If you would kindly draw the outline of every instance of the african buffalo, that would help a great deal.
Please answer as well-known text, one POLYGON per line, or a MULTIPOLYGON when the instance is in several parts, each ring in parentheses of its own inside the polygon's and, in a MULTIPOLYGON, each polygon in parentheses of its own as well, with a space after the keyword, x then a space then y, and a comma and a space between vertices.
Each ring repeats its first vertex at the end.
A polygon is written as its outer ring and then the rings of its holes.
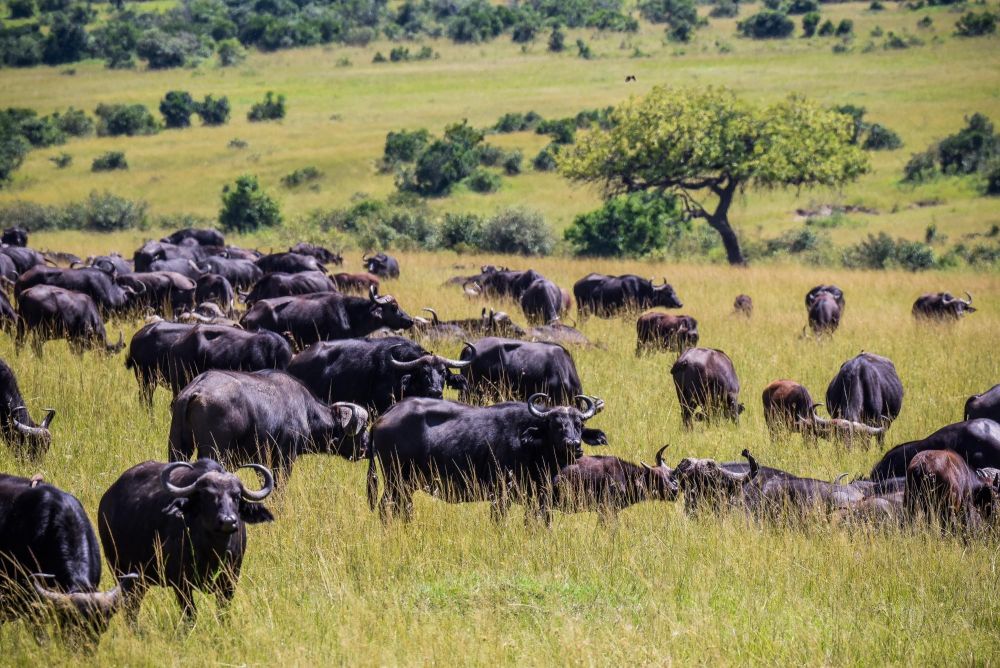
POLYGON ((171 272, 180 274, 194 281, 206 272, 193 260, 185 258, 174 258, 176 259, 156 260, 149 264, 148 272, 171 272))
POLYGON ((602 317, 610 317, 625 309, 647 309, 655 307, 674 308, 682 308, 683 304, 672 286, 668 284, 665 278, 663 284, 659 286, 654 285, 652 279, 644 279, 635 275, 612 276, 595 273, 591 273, 575 283, 573 291, 581 317, 592 314, 602 317))
POLYGON ((244 316, 240 322, 250 331, 268 330, 289 336, 300 345, 308 345, 319 341, 363 337, 382 327, 393 329, 409 329, 413 324, 412 318, 402 310, 393 296, 377 296, 373 288, 367 298, 343 295, 338 293, 321 293, 262 300, 257 302, 244 316))
POLYGON ((410 396, 442 398, 445 386, 460 389, 465 387, 464 379, 450 370, 466 367, 472 362, 449 359, 430 353, 414 342, 400 337, 388 337, 379 339, 352 339, 329 342, 318 342, 296 355, 288 366, 287 372, 297 378, 317 396, 326 401, 345 401, 365 406, 379 413, 383 412, 400 399, 410 396))
POLYGON ((557 320, 529 328, 525 336, 529 341, 553 343, 564 345, 590 346, 591 342, 584 334, 574 327, 557 320))
POLYGON ((189 260, 195 262, 199 261, 207 257, 207 251, 196 243, 188 244, 175 244, 153 241, 148 241, 133 253, 134 271, 145 272, 151 271, 154 262, 170 260, 189 260))
POLYGON ((97 306, 88 295, 48 285, 37 285, 26 290, 20 295, 18 311, 19 317, 15 342, 19 350, 30 334, 31 342, 36 355, 41 357, 45 341, 66 338, 72 352, 81 356, 86 349, 101 350, 109 354, 117 353, 125 346, 120 332, 118 344, 107 344, 105 326, 97 306))
POLYGON ((699 340, 698 323, 693 317, 682 315, 676 316, 660 312, 647 312, 638 317, 636 325, 637 333, 636 356, 655 350, 673 350, 681 353, 688 348, 697 346, 699 340))
POLYGON ((863 352, 844 363, 829 385, 826 394, 826 404, 831 416, 876 427, 888 428, 900 413, 904 394, 903 387, 894 365, 889 359, 875 354, 863 352))
POLYGON ((338 266, 343 265, 343 255, 339 252, 335 253, 324 247, 305 242, 299 242, 288 250, 290 252, 313 257, 323 264, 332 264, 338 266))
POLYGON ((908 465, 917 453, 927 450, 951 450, 956 452, 973 468, 1000 467, 1000 424, 990 419, 974 419, 945 426, 924 438, 898 445, 887 452, 871 471, 870 478, 875 481, 896 477, 905 476, 908 465))
POLYGON ((355 458, 364 452, 368 414, 363 408, 351 403, 338 402, 330 404, 320 400, 299 380, 281 371, 242 372, 213 370, 196 377, 174 400, 169 438, 169 460, 186 461, 194 455, 200 458, 209 457, 234 465, 257 461, 271 462, 281 481, 289 476, 294 461, 299 455, 314 452, 338 454, 346 458, 355 458))
POLYGON ((198 268, 203 272, 217 274, 225 277, 235 289, 248 289, 261 279, 264 273, 254 260, 215 256, 207 258, 198 264, 198 268))
POLYGON ((815 412, 816 407, 823 405, 814 402, 807 389, 799 383, 789 380, 776 380, 769 384, 762 393, 762 400, 766 424, 773 440, 782 432, 799 432, 811 439, 821 438, 836 439, 851 445, 856 437, 866 440, 874 436, 880 445, 883 441, 885 429, 842 419, 827 419, 819 417, 815 412))
POLYGON ((582 393, 582 385, 572 355, 559 344, 530 342, 494 337, 486 337, 477 340, 461 352, 460 360, 472 362, 461 371, 469 385, 460 394, 462 401, 481 402, 490 397, 505 396, 523 399, 538 393, 547 393, 558 403, 568 403, 573 397, 582 393))
POLYGON ((14 446, 16 452, 25 454, 30 458, 38 458, 46 453, 51 443, 51 435, 49 427, 55 415, 55 409, 46 409, 46 414, 39 426, 31 418, 19 388, 16 376, 11 368, 4 360, 0 359, 0 433, 5 441, 14 446))
POLYGON ((65 269, 42 266, 37 266, 23 273, 15 283, 14 293, 18 300, 27 289, 37 286, 47 285, 86 295, 100 307, 102 313, 106 316, 121 312, 132 306, 138 291, 133 287, 119 284, 116 279, 104 271, 96 268, 65 269))
POLYGON ((309 271, 296 273, 269 273, 260 278, 245 297, 244 302, 249 306, 263 299, 272 299, 283 297, 325 292, 338 292, 337 285, 326 273, 316 271, 309 271))
POLYGON ((969 531, 979 529, 984 521, 989 522, 994 518, 997 495, 1000 490, 1000 477, 986 481, 972 469, 961 455, 952 450, 924 450, 913 456, 906 470, 905 504, 908 515, 912 518, 939 519, 942 523, 942 529, 953 527, 960 530, 969 531))
POLYGON ((986 392, 971 396, 966 402, 964 410, 964 419, 969 420, 980 418, 987 418, 995 421, 1000 422, 1000 383, 986 392))
POLYGON ((827 292, 819 292, 811 302, 808 308, 808 325, 815 336, 831 335, 838 329, 841 319, 842 309, 833 295, 827 292))
POLYGON ((368 294, 373 287, 377 293, 380 286, 379 278, 373 274, 367 273, 338 273, 332 276, 339 289, 345 293, 368 294))
POLYGON ((720 463, 712 459, 692 458, 683 458, 673 470, 673 477, 684 497, 686 513, 692 514, 700 511, 704 508, 714 512, 733 507, 746 508, 746 490, 761 474, 767 478, 785 475, 783 472, 765 467, 759 467, 755 460, 750 459, 748 450, 744 449, 742 455, 750 461, 749 465, 738 463, 720 463))
POLYGON ((283 252, 261 256, 256 262, 257 266, 265 273, 295 273, 307 271, 316 271, 327 272, 322 264, 312 256, 289 252, 283 252))
POLYGON ((805 305, 808 310, 813 303, 821 294, 825 293, 832 296, 842 312, 845 306, 845 302, 843 292, 839 287, 832 285, 818 285, 813 288, 806 294, 805 301, 805 305))
POLYGON ((734 309, 733 313, 742 315, 747 318, 751 317, 753 309, 753 305, 751 297, 745 294, 740 294, 735 298, 734 305, 734 309))
POLYGON ((562 292, 556 284, 544 278, 539 278, 532 282, 525 290, 520 299, 520 303, 525 316, 530 324, 543 324, 557 320, 563 311, 562 304, 562 292))
POLYGON ((740 385, 732 360, 724 352, 715 349, 697 348, 688 348, 672 366, 671 371, 681 409, 682 420, 685 427, 692 428, 694 419, 711 421, 721 414, 737 424, 744 407, 738 400, 740 385))
POLYGON ((510 298, 514 300, 519 300, 530 285, 535 281, 545 277, 533 270, 512 270, 504 268, 486 267, 479 276, 468 279, 463 285, 467 295, 491 298, 510 298))
POLYGON ((102 568, 100 551, 93 528, 80 501, 72 495, 40 480, 0 474, 0 622, 21 617, 37 619, 36 603, 41 602, 53 612, 62 631, 92 641, 97 641, 122 603, 123 594, 136 575, 125 571, 119 572, 119 585, 107 592, 98 592, 102 568))
POLYGON ((470 336, 485 335, 520 337, 525 335, 525 331, 512 321, 507 313, 483 307, 479 317, 453 320, 442 321, 434 309, 426 307, 421 310, 431 313, 431 321, 415 322, 414 330, 431 338, 455 338, 462 339, 470 336))
POLYGON ((570 405, 541 410, 535 402, 546 395, 534 394, 527 403, 509 402, 486 407, 474 407, 440 399, 410 398, 397 404, 380 418, 373 428, 368 456, 368 497, 370 508, 375 509, 378 495, 377 462, 381 467, 385 481, 385 490, 378 505, 383 522, 397 511, 407 520, 412 516, 412 492, 424 489, 449 502, 491 501, 494 519, 501 519, 506 513, 510 488, 516 489, 541 517, 548 521, 553 477, 564 467, 582 457, 583 424, 596 414, 598 401, 582 395, 576 398, 586 405, 583 411, 570 405))
POLYGON ((86 266, 92 267, 100 269, 113 276, 123 276, 134 271, 132 264, 117 253, 112 253, 108 255, 93 256, 87 257, 86 266))
POLYGON ((194 241, 201 246, 225 246, 225 238, 221 233, 213 229, 185 228, 174 232, 161 240, 161 242, 179 245, 190 239, 194 241))
POLYGON ((957 320, 967 313, 974 313, 977 309, 971 306, 972 296, 966 291, 967 300, 956 298, 948 292, 924 294, 915 301, 912 310, 913 316, 918 319, 931 320, 957 320))
POLYGON ((203 325, 198 324, 177 338, 166 352, 166 372, 172 390, 175 395, 193 378, 206 371, 214 369, 251 371, 277 369, 285 369, 291 360, 292 351, 288 342, 278 334, 269 331, 249 332, 232 327, 203 325))
POLYGON ((134 272, 118 277, 117 282, 124 287, 131 288, 136 294, 130 299, 133 307, 147 306, 162 314, 167 308, 178 313, 186 308, 192 308, 195 303, 196 282, 181 273, 165 271, 154 271, 152 272, 134 272))
POLYGON ((28 232, 25 228, 17 226, 13 226, 3 230, 2 235, 0 238, 0 243, 6 246, 21 247, 27 247, 28 243, 28 232))
POLYGON ((365 254, 362 259, 367 272, 382 278, 390 278, 394 279, 399 278, 400 272, 399 264, 397 259, 384 253, 379 253, 370 257, 365 254))
POLYGON ((679 489, 673 478, 673 472, 663 459, 663 452, 669 446, 663 445, 656 454, 656 466, 643 463, 638 465, 613 456, 584 456, 563 467, 553 480, 553 506, 565 512, 598 511, 602 517, 616 515, 620 510, 647 500, 674 501, 679 489))
POLYGON ((246 524, 271 521, 274 517, 261 503, 274 489, 272 474, 267 468, 254 464, 247 466, 261 475, 265 483, 260 491, 247 490, 236 475, 226 472, 216 461, 201 459, 193 463, 177 462, 168 464, 148 461, 128 469, 113 483, 101 498, 98 511, 98 531, 111 568, 117 575, 134 572, 140 575, 125 597, 124 608, 128 620, 134 625, 147 589, 154 585, 172 587, 185 618, 192 619, 196 612, 192 594, 195 589, 214 593, 220 608, 227 605, 234 595, 247 545, 246 524))
POLYGON ((44 255, 32 249, 28 248, 13 246, 0 246, 0 253, 8 257, 15 266, 19 275, 36 266, 45 265, 46 261, 44 255))
POLYGON ((0 330, 4 331, 13 337, 19 318, 15 309, 9 300, 5 292, 0 288, 0 330))
POLYGON ((223 276, 217 274, 209 273, 199 277, 196 282, 194 296, 194 304, 212 303, 218 305, 229 314, 233 314, 235 293, 233 285, 223 276))

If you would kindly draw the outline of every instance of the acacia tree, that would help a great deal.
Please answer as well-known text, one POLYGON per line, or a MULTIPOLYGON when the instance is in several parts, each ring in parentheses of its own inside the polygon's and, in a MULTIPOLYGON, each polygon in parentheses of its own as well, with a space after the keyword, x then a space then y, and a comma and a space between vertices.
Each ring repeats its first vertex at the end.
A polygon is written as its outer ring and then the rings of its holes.
POLYGON ((572 151, 564 151, 559 160, 561 173, 572 180, 600 185, 606 197, 625 193, 647 191, 676 194, 688 218, 703 218, 721 236, 730 264, 746 264, 738 239, 728 218, 735 196, 749 187, 766 189, 784 187, 841 186, 869 170, 869 161, 863 150, 851 143, 851 119, 796 96, 768 106, 758 107, 739 99, 727 88, 683 89, 656 86, 645 98, 631 98, 613 111, 610 131, 589 133, 572 151))

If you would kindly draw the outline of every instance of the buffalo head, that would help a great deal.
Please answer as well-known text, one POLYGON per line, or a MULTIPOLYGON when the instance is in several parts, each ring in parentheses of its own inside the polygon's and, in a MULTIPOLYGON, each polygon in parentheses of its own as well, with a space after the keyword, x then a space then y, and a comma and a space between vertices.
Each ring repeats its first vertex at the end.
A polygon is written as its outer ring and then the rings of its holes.
POLYGON ((535 401, 549 398, 544 393, 537 393, 530 396, 527 403, 530 414, 539 419, 541 423, 537 428, 529 428, 529 435, 551 447, 560 463, 570 463, 583 455, 582 445, 584 428, 582 424, 598 413, 598 404, 601 400, 580 394, 575 398, 584 404, 583 411, 574 406, 559 406, 545 410, 540 409, 535 401))
POLYGON ((760 471, 755 460, 745 448, 742 455, 749 460, 749 470, 743 473, 736 473, 725 468, 716 461, 711 459, 684 458, 674 470, 673 476, 679 488, 684 494, 686 511, 690 513, 696 512, 701 503, 706 503, 712 510, 717 510, 738 500, 742 495, 744 485, 753 481, 760 471))
POLYGON ((654 280, 650 279, 653 295, 653 306, 661 306, 667 308, 682 308, 683 304, 672 286, 667 281, 664 276, 663 284, 658 286, 654 284, 654 280))
POLYGON ((654 498, 671 501, 677 498, 679 487, 674 477, 674 471, 668 466, 663 457, 663 453, 670 446, 666 443, 655 454, 656 466, 651 466, 642 461, 642 464, 647 474, 645 482, 650 495, 654 498))
POLYGON ((395 298, 390 295, 378 296, 375 286, 370 286, 369 293, 371 305, 370 312, 375 319, 381 321, 383 325, 391 329, 408 329, 413 326, 414 322, 413 318, 403 311, 399 306, 395 298))
MULTIPOLYGON (((471 359, 463 360, 455 360, 428 353, 413 360, 405 361, 397 360, 390 351, 390 364, 400 374, 399 381, 403 396, 438 398, 442 398, 445 385, 457 389, 462 389, 466 384, 465 378, 458 374, 450 373, 449 369, 461 369, 471 364, 471 359)), ((465 343, 469 348, 471 344, 465 343)))
POLYGON ((268 468, 258 464, 251 464, 239 467, 255 470, 263 479, 265 485, 258 491, 247 490, 236 475, 221 471, 207 471, 186 486, 177 486, 170 481, 171 475, 178 468, 194 468, 186 462, 176 462, 165 466, 160 475, 161 486, 175 498, 169 512, 184 515, 190 530, 196 526, 206 534, 228 536, 241 529, 242 523, 258 523, 274 520, 272 515, 260 502, 274 490, 274 476, 268 468))

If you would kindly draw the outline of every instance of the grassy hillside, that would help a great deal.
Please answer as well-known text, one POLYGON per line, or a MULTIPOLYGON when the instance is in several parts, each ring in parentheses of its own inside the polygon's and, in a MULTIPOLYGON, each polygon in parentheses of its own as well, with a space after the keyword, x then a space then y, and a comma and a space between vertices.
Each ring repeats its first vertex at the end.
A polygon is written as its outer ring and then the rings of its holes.
MULTIPOLYGON (((39 647, 22 624, 0 626, 0 664, 187 665, 408 665, 438 663, 470 665, 815 664, 851 665, 996 663, 1000 598, 995 584, 996 540, 965 542, 923 530, 846 529, 818 519, 801 528, 756 525, 742 516, 687 518, 679 504, 648 503, 624 512, 616 527, 601 527, 594 514, 556 515, 552 530, 525 528, 519 508, 501 525, 492 524, 485 504, 447 505, 419 493, 413 524, 383 527, 364 501, 364 465, 316 455, 299 460, 287 489, 270 502, 278 521, 250 528, 250 552, 229 618, 216 619, 214 601, 199 595, 200 620, 190 631, 178 627, 179 612, 170 593, 155 589, 146 600, 138 636, 116 619, 96 655, 79 657, 58 646, 39 647)), ((668 461, 699 455, 734 461, 747 446, 763 463, 826 479, 866 473, 880 454, 877 447, 849 449, 827 441, 808 447, 797 437, 771 444, 763 421, 758 393, 773 378, 797 378, 819 397, 842 362, 864 349, 893 358, 906 389, 903 411, 885 446, 919 437, 960 418, 965 397, 1000 380, 1000 351, 992 342, 1000 322, 1000 283, 992 276, 960 273, 941 275, 820 271, 797 268, 733 270, 727 268, 546 259, 531 264, 564 287, 592 269, 667 275, 701 328, 703 345, 721 348, 733 356, 747 409, 740 424, 683 431, 669 371, 673 355, 634 358, 634 320, 589 320, 582 328, 601 347, 573 352, 587 391, 607 399, 607 409, 591 423, 609 433, 611 446, 599 450, 647 462, 662 443, 670 443, 668 461), (819 282, 835 282, 846 291, 844 324, 832 340, 820 343, 798 338, 806 319, 801 295, 819 282), (980 310, 955 327, 917 326, 910 317, 910 303, 923 291, 945 289, 972 291, 980 310), (741 291, 753 296, 756 310, 750 322, 730 316, 732 298, 741 291)), ((27 350, 17 357, 5 336, 0 355, 14 367, 31 410, 57 407, 53 447, 41 466, 28 466, 0 447, 0 470, 28 475, 40 471, 50 481, 79 495, 93 518, 102 492, 125 469, 141 460, 165 457, 170 397, 158 389, 151 414, 139 404, 136 384, 118 356, 74 358, 63 343, 49 343, 41 360, 27 350)), ((461 268, 500 258, 403 254, 403 279, 386 286, 410 313, 431 304, 445 317, 471 316, 481 305, 439 285, 461 268)), ((61 247, 87 249, 62 236, 45 242, 61 247)), ((114 323, 109 330, 131 333, 139 323, 114 323)), ((459 343, 434 348, 455 356, 459 343)))
MULTIPOLYGON (((165 131, 154 137, 76 139, 65 146, 32 152, 12 187, 0 192, 0 202, 19 198, 48 203, 78 200, 95 188, 149 201, 154 213, 189 212, 215 217, 222 186, 243 172, 257 173, 266 187, 280 195, 284 211, 292 217, 312 209, 344 206, 359 191, 380 197, 393 191, 392 176, 379 175, 374 167, 388 130, 423 127, 438 133, 446 124, 466 118, 479 127, 491 125, 502 112, 534 110, 549 118, 615 103, 658 84, 730 86, 751 99, 772 100, 797 91, 829 104, 850 103, 868 108, 868 119, 896 130, 906 143, 902 149, 873 154, 874 172, 842 191, 749 193, 731 217, 745 234, 773 233, 796 225, 794 209, 822 203, 862 204, 880 213, 855 216, 860 224, 833 231, 834 242, 843 243, 873 231, 919 239, 929 223, 949 235, 984 231, 999 220, 994 200, 977 196, 970 182, 946 179, 914 189, 897 185, 908 156, 962 126, 963 116, 978 111, 1000 120, 1000 44, 997 37, 962 39, 951 36, 959 14, 942 7, 913 11, 892 3, 882 12, 868 11, 866 2, 822 6, 824 19, 853 18, 856 36, 849 53, 833 54, 834 38, 753 41, 735 37, 735 19, 715 19, 687 45, 663 43, 661 28, 644 23, 638 36, 584 31, 568 35, 566 54, 547 54, 543 38, 523 51, 505 38, 481 45, 458 46, 444 40, 428 42, 441 57, 425 62, 372 64, 374 52, 388 53, 391 43, 375 43, 366 48, 320 48, 253 55, 237 69, 220 69, 209 60, 192 70, 108 71, 98 61, 66 67, 0 71, 0 81, 8 104, 32 107, 43 113, 72 106, 90 111, 100 102, 140 102, 155 110, 165 91, 183 88, 199 98, 205 94, 229 95, 234 117, 225 127, 165 131), (281 123, 249 124, 245 111, 269 89, 288 95, 289 116, 281 123), (279 177, 309 164, 325 172, 318 189, 282 190, 279 177), (125 150, 130 171, 91 174, 91 159, 108 150, 125 150), (885 38, 868 36, 876 26, 895 33, 919 35, 925 45, 902 50, 883 49, 885 38), (574 56, 576 37, 587 40, 597 57, 587 62, 574 56), (72 167, 57 171, 48 158, 64 150, 75 156, 72 167), (250 143, 244 151, 227 147, 233 137, 250 143), (933 20, 931 28, 917 28, 925 15, 933 20), (635 74, 638 82, 625 84, 625 74, 635 74), (930 200, 935 206, 915 207, 930 200)), ((554 227, 563 228, 576 214, 598 206, 596 192, 571 186, 559 176, 530 171, 504 181, 503 190, 490 196, 464 192, 432 203, 436 209, 490 212, 503 205, 522 204, 541 210, 554 227)), ((500 146, 521 148, 529 160, 548 140, 532 133, 489 138, 500 146)), ((754 12, 760 5, 742 5, 742 17, 754 12)))

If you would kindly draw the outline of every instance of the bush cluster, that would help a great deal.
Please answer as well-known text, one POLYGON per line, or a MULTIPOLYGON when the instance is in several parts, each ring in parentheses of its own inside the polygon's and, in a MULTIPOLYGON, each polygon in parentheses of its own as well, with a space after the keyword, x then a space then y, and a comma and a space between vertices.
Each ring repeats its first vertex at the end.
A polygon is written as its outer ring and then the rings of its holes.
POLYGON ((686 231, 690 231, 690 223, 685 221, 675 198, 650 192, 637 192, 608 199, 600 209, 578 216, 566 230, 564 236, 577 255, 592 256, 618 256, 637 257, 660 251, 669 246, 686 231))
POLYGON ((233 186, 226 185, 222 192, 222 208, 219 215, 219 221, 224 231, 251 232, 262 228, 279 226, 282 221, 279 204, 260 188, 257 176, 243 175, 237 178, 233 186))
POLYGON ((850 104, 834 106, 831 110, 850 118, 852 135, 851 144, 859 144, 866 150, 893 150, 902 147, 903 143, 899 135, 887 127, 878 123, 870 123, 865 120, 866 108, 850 104))
POLYGON ((268 91, 262 101, 253 105, 247 115, 247 119, 252 122, 275 120, 279 120, 285 117, 286 111, 285 96, 281 94, 276 96, 272 91, 268 91))
POLYGON ((936 263, 934 250, 925 243, 900 239, 893 239, 887 234, 883 232, 876 235, 869 234, 866 239, 845 250, 843 256, 843 264, 849 268, 872 269, 881 269, 900 268, 912 271, 919 271, 933 268, 936 263))
POLYGON ((98 136, 130 136, 155 134, 159 131, 161 126, 145 106, 140 104, 102 104, 96 108, 95 113, 98 117, 97 132, 98 136))
POLYGON ((786 38, 794 32, 795 26, 791 19, 782 11, 766 9, 751 16, 738 23, 738 31, 746 37, 757 39, 773 39, 786 38))
POLYGON ((987 194, 997 194, 995 183, 998 162, 1000 162, 1000 134, 995 133, 993 124, 984 114, 976 113, 966 119, 966 126, 954 134, 929 147, 926 151, 913 155, 904 168, 904 182, 922 182, 937 174, 956 175, 979 174, 986 178, 985 190, 987 194))
POLYGON ((111 151, 103 153, 92 161, 91 172, 97 172, 119 170, 128 170, 128 165, 124 152, 116 151, 111 151))
POLYGON ((966 13, 957 21, 956 25, 955 34, 961 37, 974 37, 992 34, 996 33, 997 21, 997 16, 989 11, 985 11, 978 13, 970 11, 966 13))
POLYGON ((130 200, 110 193, 91 192, 86 200, 62 206, 47 206, 32 202, 16 201, 0 207, 0 227, 20 226, 31 232, 43 230, 87 230, 105 232, 135 229, 146 229, 149 225, 146 202, 130 200))
POLYGON ((323 177, 323 173, 317 168, 312 165, 297 169, 281 178, 282 185, 287 188, 294 188, 304 184, 316 181, 323 177))

